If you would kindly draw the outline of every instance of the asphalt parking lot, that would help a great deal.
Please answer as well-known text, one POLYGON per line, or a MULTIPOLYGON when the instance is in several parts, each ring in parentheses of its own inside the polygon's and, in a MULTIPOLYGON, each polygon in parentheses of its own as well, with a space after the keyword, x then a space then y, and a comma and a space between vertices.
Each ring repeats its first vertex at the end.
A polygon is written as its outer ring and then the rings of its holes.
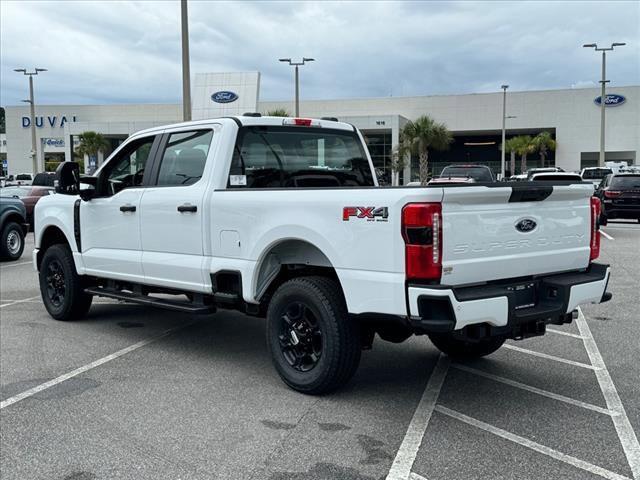
POLYGON ((553 327, 544 337, 511 343, 489 357, 462 365, 449 362, 422 336, 398 345, 376 340, 373 350, 364 353, 359 371, 348 387, 330 396, 308 397, 287 389, 277 376, 266 352, 263 320, 223 311, 209 317, 194 317, 97 298, 87 320, 73 323, 55 322, 46 314, 39 297, 36 275, 29 264, 32 242, 19 262, 0 264, 0 476, 4 479, 259 479, 282 480, 333 479, 577 479, 640 479, 640 450, 636 432, 640 432, 640 315, 637 308, 640 291, 640 224, 613 221, 605 229, 600 261, 612 263, 613 273, 609 288, 615 297, 607 304, 584 307, 578 320, 570 325, 553 327))

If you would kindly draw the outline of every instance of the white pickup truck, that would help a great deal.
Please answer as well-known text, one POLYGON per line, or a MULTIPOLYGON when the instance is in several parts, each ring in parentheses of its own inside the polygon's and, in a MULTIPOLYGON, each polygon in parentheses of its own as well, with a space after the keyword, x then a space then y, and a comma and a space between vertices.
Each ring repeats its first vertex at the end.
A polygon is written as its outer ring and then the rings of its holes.
POLYGON ((290 387, 309 394, 325 393, 346 383, 357 369, 362 350, 371 347, 376 333, 384 340, 400 343, 414 334, 427 334, 439 350, 455 357, 480 357, 494 352, 507 340, 545 334, 545 325, 571 322, 578 304, 608 301, 609 266, 593 262, 599 256, 598 200, 592 197, 593 184, 580 182, 553 184, 549 182, 442 184, 425 187, 379 187, 362 135, 351 125, 331 120, 262 117, 256 114, 158 127, 133 134, 105 162, 93 176, 80 178, 77 163, 65 162, 57 169, 57 194, 42 199, 36 206, 34 266, 38 271, 43 302, 50 315, 57 320, 77 320, 86 314, 95 295, 194 313, 211 313, 220 308, 238 309, 250 315, 266 317, 267 342, 277 372, 290 387))

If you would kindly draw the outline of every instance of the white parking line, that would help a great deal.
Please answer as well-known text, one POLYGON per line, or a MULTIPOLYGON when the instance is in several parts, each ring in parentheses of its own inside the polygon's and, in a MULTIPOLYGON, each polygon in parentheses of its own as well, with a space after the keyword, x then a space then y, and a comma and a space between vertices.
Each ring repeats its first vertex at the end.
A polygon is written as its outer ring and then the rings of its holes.
POLYGON ((40 294, 39 296, 30 297, 26 299, 11 301, 11 302, 0 305, 0 308, 2 308, 13 305, 21 303, 30 302, 38 298, 40 298, 40 294))
POLYGON ((586 471, 611 480, 630 480, 629 478, 560 452, 528 439, 491 425, 440 405, 437 405, 434 410, 443 414, 475 427, 511 441, 518 444, 586 471))
POLYGON ((30 261, 26 261, 28 262, 14 263, 9 264, 5 265, 1 265, 0 268, 0 270, 3 270, 7 268, 24 265, 31 264, 34 262, 30 261))
POLYGON ((188 323, 168 330, 157 336, 144 340, 106 356, 88 364, 78 368, 42 384, 27 390, 19 394, 0 402, 0 410, 9 406, 74 377, 129 353, 142 347, 150 344, 165 337, 174 332, 187 327, 195 322, 188 323))
POLYGON ((427 480, 426 478, 414 472, 411 472, 410 476, 410 480, 427 480))
POLYGON ((458 364, 451 365, 456 369, 480 376, 517 388, 521 389, 563 402, 610 416, 619 415, 619 412, 613 412, 605 408, 600 407, 552 392, 525 384, 506 378, 490 374, 486 372, 458 364))
POLYGON ((593 365, 600 368, 596 371, 596 376, 607 405, 610 410, 614 410, 620 412, 619 416, 613 417, 613 422, 617 433, 628 461, 634 479, 640 479, 640 445, 633 428, 630 423, 623 405, 601 355, 584 316, 582 310, 578 307, 578 317, 576 321, 579 330, 584 339, 584 344, 590 359, 593 365))
POLYGON ((420 401, 415 411, 404 438, 388 474, 385 480, 409 480, 411 474, 411 470, 417 454, 425 432, 427 428, 450 364, 449 357, 440 354, 438 361, 428 381, 420 401))
POLYGON ((614 238, 607 233, 602 229, 600 229, 600 233, 606 238, 609 240, 615 240, 614 238))
POLYGON ((552 328, 548 328, 547 326, 546 331, 552 333, 571 337, 582 340, 584 338, 580 335, 576 334, 559 330, 552 328))
POLYGON ((508 344, 504 344, 502 348, 505 348, 535 356, 552 360, 559 362, 584 368, 592 370, 599 370, 600 368, 593 365, 586 364, 579 362, 574 361, 551 355, 550 355, 535 351, 526 349, 512 345, 508 344))

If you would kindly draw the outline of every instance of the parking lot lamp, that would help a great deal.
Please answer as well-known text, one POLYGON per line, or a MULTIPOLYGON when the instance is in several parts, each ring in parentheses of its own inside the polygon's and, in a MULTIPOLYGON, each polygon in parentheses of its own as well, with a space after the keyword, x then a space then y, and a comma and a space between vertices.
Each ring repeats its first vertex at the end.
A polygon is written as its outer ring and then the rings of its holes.
POLYGON ((190 73, 189 41, 188 24, 188 15, 187 0, 181 0, 181 33, 182 55, 182 65, 183 101, 183 121, 190 121, 192 116, 191 111, 190 73))
POLYGON ((504 179, 505 175, 505 152, 506 130, 506 92, 509 86, 510 85, 502 85, 501 87, 503 91, 503 98, 502 121, 502 132, 501 155, 501 179, 505 180, 504 179))
POLYGON ((606 79, 606 51, 612 51, 617 46, 622 46, 627 45, 624 43, 611 43, 611 46, 607 48, 599 48, 596 43, 582 45, 585 48, 594 48, 595 51, 602 51, 602 66, 601 91, 600 102, 601 114, 600 149, 598 165, 599 167, 603 167, 605 163, 605 110, 606 102, 605 85, 610 81, 606 79))
POLYGON ((287 63, 291 66, 295 66, 295 116, 298 117, 299 115, 299 66, 305 65, 306 62, 311 62, 316 60, 312 58, 303 58, 301 62, 294 62, 289 58, 282 58, 278 61, 287 63))
POLYGON ((39 74, 39 72, 44 72, 48 69, 36 68, 32 72, 28 72, 26 68, 22 68, 20 69, 14 69, 15 72, 24 74, 29 77, 29 90, 30 96, 27 103, 30 103, 30 122, 32 146, 30 154, 32 158, 32 167, 34 176, 38 172, 39 168, 38 169, 37 146, 36 141, 35 108, 33 82, 33 76, 39 74))

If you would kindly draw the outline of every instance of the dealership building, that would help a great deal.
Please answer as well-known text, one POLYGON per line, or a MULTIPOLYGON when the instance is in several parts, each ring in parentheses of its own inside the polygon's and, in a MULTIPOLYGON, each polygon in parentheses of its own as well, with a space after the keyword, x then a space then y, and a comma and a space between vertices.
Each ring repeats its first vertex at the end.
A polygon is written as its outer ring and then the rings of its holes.
MULTIPOLYGON (((310 100, 300 101, 300 115, 306 117, 334 117, 357 126, 363 133, 375 166, 388 173, 393 149, 398 143, 401 130, 406 123, 426 113, 443 124, 453 133, 454 141, 448 150, 429 152, 430 167, 436 175, 446 165, 453 163, 483 163, 499 173, 503 93, 399 97, 310 100)), ((555 165, 570 171, 597 164, 600 145, 599 88, 507 92, 506 139, 520 135, 535 135, 543 131, 551 132, 558 147, 546 157, 545 165, 555 165)), ((124 105, 37 105, 35 122, 39 165, 52 170, 57 162, 71 159, 80 134, 86 131, 95 131, 103 134, 110 144, 110 148, 98 157, 98 163, 133 132, 154 126, 180 122, 182 117, 182 104, 128 104, 124 105)), ((193 81, 193 119, 210 118, 247 112, 267 112, 276 109, 295 111, 291 100, 261 101, 259 97, 260 76, 259 72, 197 74, 193 81)), ((606 160, 640 164, 640 86, 609 87, 606 102, 606 160)), ((5 169, 10 174, 32 171, 29 106, 6 106, 6 142, 0 153, 6 152, 5 169)), ((402 181, 406 183, 417 176, 417 159, 412 159, 401 174, 402 181)), ((535 152, 527 156, 527 168, 541 166, 541 159, 535 152)), ((515 174, 520 172, 521 162, 519 157, 515 163, 515 174)), ((511 163, 507 154, 507 170, 511 170, 511 163)))

